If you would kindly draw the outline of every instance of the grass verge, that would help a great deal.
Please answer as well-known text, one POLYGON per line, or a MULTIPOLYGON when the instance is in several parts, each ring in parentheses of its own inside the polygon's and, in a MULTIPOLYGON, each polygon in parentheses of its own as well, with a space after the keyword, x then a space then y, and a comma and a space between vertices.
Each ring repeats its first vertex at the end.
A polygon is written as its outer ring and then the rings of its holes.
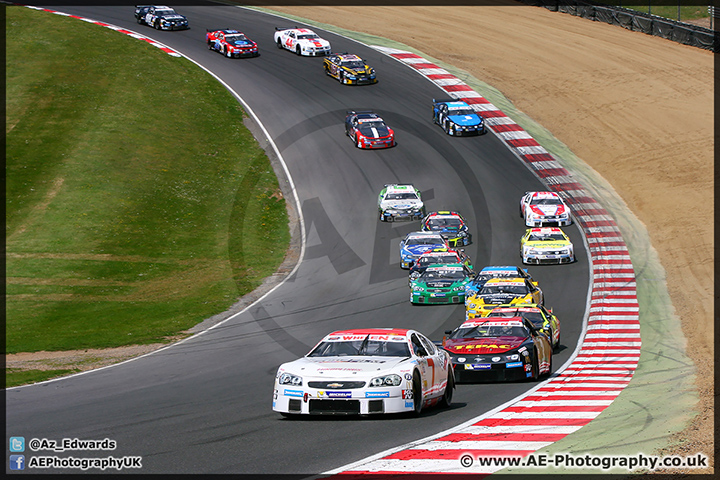
MULTIPOLYGON (((102 27, 61 16, 12 5, 6 10, 6 353, 117 347, 165 342, 212 315, 225 311, 240 297, 258 287, 282 263, 290 238, 285 202, 269 159, 243 124, 245 113, 234 97, 212 77, 184 58, 171 57, 153 46, 102 27)), ((27 372, 6 371, 7 386, 36 380, 27 372)))

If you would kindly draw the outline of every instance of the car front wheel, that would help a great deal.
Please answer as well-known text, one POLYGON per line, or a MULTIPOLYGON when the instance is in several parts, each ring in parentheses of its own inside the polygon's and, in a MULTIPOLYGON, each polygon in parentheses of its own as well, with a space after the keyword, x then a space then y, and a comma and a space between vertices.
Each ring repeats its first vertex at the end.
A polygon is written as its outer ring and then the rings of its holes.
POLYGON ((449 408, 452 403, 453 391, 455 387, 454 376, 454 370, 451 364, 448 371, 448 377, 445 391, 441 400, 440 404, 442 408, 449 408))
POLYGON ((423 403, 421 382, 419 374, 416 371, 413 377, 413 389, 412 387, 414 409, 413 412, 415 416, 419 416, 422 410, 423 403))

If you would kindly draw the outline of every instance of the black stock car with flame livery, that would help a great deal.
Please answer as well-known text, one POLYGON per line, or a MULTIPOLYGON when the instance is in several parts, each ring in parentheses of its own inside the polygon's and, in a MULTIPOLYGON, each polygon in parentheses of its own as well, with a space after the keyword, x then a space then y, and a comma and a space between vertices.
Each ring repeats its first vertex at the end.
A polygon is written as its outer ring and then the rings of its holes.
POLYGON ((545 375, 549 376, 552 370, 552 347, 547 336, 535 328, 530 321, 521 317, 487 317, 466 321, 453 331, 446 331, 441 346, 450 354, 456 382, 519 380, 526 379, 534 381, 545 375))
POLYGON ((332 54, 326 57, 323 63, 326 74, 337 79, 341 84, 355 85, 372 84, 377 82, 375 71, 361 58, 353 54, 343 53, 341 54, 332 54))

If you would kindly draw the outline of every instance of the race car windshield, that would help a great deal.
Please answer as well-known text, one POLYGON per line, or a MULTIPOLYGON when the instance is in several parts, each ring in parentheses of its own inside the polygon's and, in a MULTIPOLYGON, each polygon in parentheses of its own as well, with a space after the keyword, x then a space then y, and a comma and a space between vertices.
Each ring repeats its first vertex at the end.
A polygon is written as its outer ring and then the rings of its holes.
POLYGON ((460 227, 462 224, 461 220, 457 218, 441 218, 437 219, 430 219, 427 224, 433 229, 440 229, 450 227, 460 227))
POLYGON ((433 237, 417 237, 413 238, 409 238, 406 243, 406 245, 435 245, 444 243, 443 238, 433 237))
POLYGON ((364 64, 360 61, 352 60, 348 61, 342 61, 341 64, 344 68, 345 67, 356 69, 359 69, 364 68, 364 64))
POLYGON ((413 200, 418 199, 417 195, 414 193, 389 193, 386 197, 387 200, 408 200, 412 199, 413 200))
POLYGON ((156 10, 155 13, 158 15, 167 15, 176 14, 176 12, 172 9, 164 9, 160 10, 156 10))
POLYGON ((471 327, 459 328, 448 338, 477 338, 500 337, 516 337, 525 338, 529 336, 527 330, 520 326, 503 326, 493 325, 489 326, 485 325, 480 325, 471 327))
POLYGON ((462 280, 465 276, 462 270, 439 270, 425 271, 419 278, 419 280, 429 281, 442 280, 451 280, 455 281, 462 280))
POLYGON ((454 116, 455 115, 473 115, 476 113, 471 109, 454 109, 449 111, 449 114, 454 116))
POLYGON ((360 122, 360 125, 364 127, 376 128, 380 128, 385 127, 385 123, 381 120, 377 121, 364 121, 360 122))
POLYGON ((401 342, 393 342, 370 340, 366 336, 366 340, 343 341, 323 342, 318 345, 313 351, 308 354, 308 357, 367 356, 409 357, 410 353, 407 343, 401 342))
POLYGON ((454 255, 446 255, 438 256, 434 255, 432 256, 421 257, 418 262, 419 264, 424 266, 428 265, 437 264, 441 264, 458 263, 458 258, 454 255))
POLYGON ((302 34, 297 36, 298 39, 317 39, 320 37, 316 34, 302 34))
POLYGON ((498 309, 491 311, 488 315, 488 317, 514 317, 519 316, 524 318, 530 321, 534 325, 541 325, 544 323, 544 319, 541 313, 537 311, 519 311, 513 310, 499 311, 498 309))
POLYGON ((488 286, 487 283, 479 292, 480 295, 506 294, 521 295, 527 295, 528 291, 525 285, 492 285, 488 286))
POLYGON ((247 40, 247 37, 243 35, 239 34, 235 34, 233 35, 228 35, 224 38, 229 42, 243 41, 247 40))
POLYGON ((561 205, 562 203, 560 199, 556 197, 551 197, 549 198, 535 198, 531 200, 530 204, 533 205, 561 205))
POLYGON ((531 234, 528 241, 564 241, 565 239, 563 235, 558 233, 559 234, 531 234))

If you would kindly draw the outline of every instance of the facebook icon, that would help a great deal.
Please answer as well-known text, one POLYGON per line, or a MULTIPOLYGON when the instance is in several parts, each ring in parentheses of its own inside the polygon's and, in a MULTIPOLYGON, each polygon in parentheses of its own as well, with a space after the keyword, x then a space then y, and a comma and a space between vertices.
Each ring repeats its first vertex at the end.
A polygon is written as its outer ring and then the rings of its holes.
POLYGON ((25 464, 25 460, 24 455, 10 455, 10 470, 24 470, 25 464))

